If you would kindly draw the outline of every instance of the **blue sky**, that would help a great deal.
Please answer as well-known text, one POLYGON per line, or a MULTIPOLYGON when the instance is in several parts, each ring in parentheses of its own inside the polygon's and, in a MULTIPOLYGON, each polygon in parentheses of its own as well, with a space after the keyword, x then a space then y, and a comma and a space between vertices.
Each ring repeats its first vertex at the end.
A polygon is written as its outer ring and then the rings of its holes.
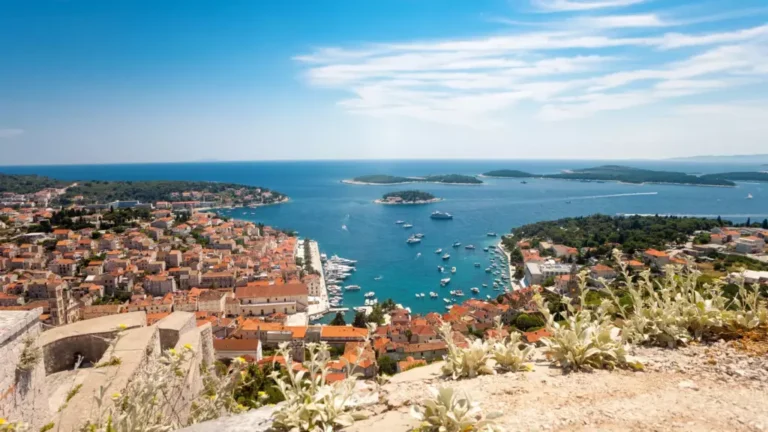
POLYGON ((441 0, 75 1, 0 0, 0 164, 82 163, 221 160, 413 158, 658 158, 702 154, 765 153, 768 148, 768 4, 764 1, 566 0, 441 0))

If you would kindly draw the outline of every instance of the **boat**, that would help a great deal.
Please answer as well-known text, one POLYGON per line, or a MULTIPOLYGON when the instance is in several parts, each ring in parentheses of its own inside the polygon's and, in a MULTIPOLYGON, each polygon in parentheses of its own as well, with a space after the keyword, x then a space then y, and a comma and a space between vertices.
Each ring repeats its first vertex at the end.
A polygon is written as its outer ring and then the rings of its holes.
POLYGON ((453 243, 452 247, 457 248, 462 245, 461 244, 461 243, 457 241, 453 243))
POLYGON ((403 225, 402 224, 403 228, 408 229, 413 227, 413 225, 411 224, 407 224, 407 223, 403 225))
POLYGON ((489 267, 488 266, 485 270, 486 273, 491 273, 491 268, 489 267))
POLYGON ((419 238, 414 237, 410 237, 405 241, 409 244, 416 244, 421 243, 421 239, 419 238))
POLYGON ((746 199, 753 199, 753 197, 751 193, 747 195, 746 199))
POLYGON ((451 303, 451 300, 447 298, 443 298, 443 301, 446 303, 451 303))
POLYGON ((452 215, 448 213, 438 211, 434 211, 429 218, 433 219, 442 220, 446 220, 453 219, 452 215))
POLYGON ((347 291, 358 291, 362 288, 358 285, 349 285, 344 288, 347 291))
POLYGON ((454 290, 456 291, 451 291, 451 295, 458 297, 463 297, 464 295, 463 291, 461 290, 454 290))
POLYGON ((437 254, 441 254, 443 250, 440 248, 439 248, 435 250, 436 255, 437 254))
POLYGON ((438 264, 437 268, 440 273, 444 272, 444 267, 439 265, 438 264))
POLYGON ((367 298, 371 298, 375 297, 375 292, 371 291, 364 294, 364 297, 367 298))
POLYGON ((452 305, 448 305, 447 307, 446 305, 446 310, 450 311, 452 309, 452 305))
POLYGON ((495 237, 498 235, 494 232, 488 232, 486 235, 489 237, 495 237))
POLYGON ((484 247, 483 250, 483 251, 488 252, 489 250, 489 248, 488 247, 484 247))
POLYGON ((521 181, 521 184, 526 184, 529 182, 525 181, 521 181))
POLYGON ((419 239, 420 239, 424 237, 424 234, 422 233, 417 233, 412 236, 419 239))
POLYGON ((433 299, 438 297, 438 294, 434 292, 430 292, 429 294, 431 299, 432 297, 433 299))
POLYGON ((489 286, 485 283, 483 283, 482 286, 483 288, 487 288, 489 286))
POLYGON ((337 255, 333 255, 330 259, 333 263, 337 263, 352 266, 354 266, 357 262, 358 261, 354 260, 342 258, 337 255))
POLYGON ((451 279, 449 278, 442 278, 440 282, 441 286, 445 286, 450 283, 451 279))
POLYGON ((450 259, 450 255, 447 253, 443 255, 442 258, 444 260, 446 260, 450 259))
POLYGON ((403 220, 399 220, 394 223, 396 224, 401 225, 405 223, 403 220))
POLYGON ((474 263, 474 267, 478 267, 477 268, 481 267, 481 264, 479 263, 474 263))
POLYGON ((490 295, 486 295, 486 297, 489 301, 491 298, 491 296, 490 295))
POLYGON ((477 287, 473 287, 472 289, 471 287, 471 291, 474 293, 479 293, 479 289, 477 287))
POLYGON ((380 276, 375 277, 374 280, 378 281, 383 279, 383 276, 380 275, 380 276))
POLYGON ((470 250, 474 250, 475 248, 475 246, 470 244, 470 245, 465 246, 465 249, 470 250))
POLYGON ((457 270, 456 267, 452 267, 451 269, 451 273, 454 274, 455 274, 457 270))

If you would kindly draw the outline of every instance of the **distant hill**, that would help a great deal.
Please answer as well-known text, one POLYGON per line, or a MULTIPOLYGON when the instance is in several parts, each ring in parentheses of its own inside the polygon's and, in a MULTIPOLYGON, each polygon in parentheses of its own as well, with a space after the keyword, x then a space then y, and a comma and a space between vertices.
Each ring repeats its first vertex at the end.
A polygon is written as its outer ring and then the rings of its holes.
POLYGON ((395 176, 378 174, 376 175, 367 175, 355 177, 351 180, 344 180, 348 183, 365 184, 392 184, 415 183, 431 183, 454 184, 482 184, 483 181, 473 176, 455 174, 439 175, 432 175, 421 177, 409 177, 395 176))
POLYGON ((755 154, 751 155, 702 155, 686 157, 681 157, 666 159, 670 161, 695 162, 714 163, 730 163, 759 164, 768 165, 768 154, 755 154))
POLYGON ((710 178, 723 179, 733 181, 749 181, 768 182, 768 172, 725 172, 727 173, 722 173, 702 175, 700 178, 710 178))
POLYGON ((10 192, 24 194, 33 193, 48 188, 58 188, 66 186, 72 183, 43 176, 33 175, 13 175, 0 173, 0 192, 10 192))
POLYGON ((597 167, 575 170, 558 174, 554 174, 543 176, 547 178, 555 178, 579 180, 610 181, 619 181, 629 183, 663 183, 720 186, 735 186, 733 182, 720 177, 699 177, 681 172, 661 171, 649 170, 616 165, 605 165, 597 167))

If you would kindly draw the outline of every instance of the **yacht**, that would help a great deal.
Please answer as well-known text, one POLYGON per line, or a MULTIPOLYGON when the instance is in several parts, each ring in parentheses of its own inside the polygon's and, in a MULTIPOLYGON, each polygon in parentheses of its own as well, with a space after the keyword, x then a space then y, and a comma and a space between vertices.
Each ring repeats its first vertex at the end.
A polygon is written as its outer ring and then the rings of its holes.
POLYGON ((403 220, 399 220, 394 223, 396 224, 401 225, 405 223, 403 220))
POLYGON ((450 283, 451 279, 449 278, 444 278, 443 280, 442 278, 440 282, 441 286, 445 286, 450 283))
POLYGON ((444 212, 436 211, 432 213, 430 217, 431 219, 446 220, 452 219, 454 217, 450 214, 444 212))
POLYGON ((486 273, 491 273, 491 268, 489 267, 488 266, 485 270, 486 273))
POLYGON ((413 225, 411 224, 407 224, 407 223, 403 225, 402 224, 403 228, 408 229, 413 227, 413 225))
POLYGON ((347 291, 358 291, 362 288, 358 285, 349 285, 344 288, 347 291))
POLYGON ((437 254, 441 254, 443 250, 440 248, 439 248, 435 250, 436 255, 437 254))
POLYGON ((451 303, 451 300, 447 298, 443 298, 443 301, 446 303, 451 303))
POLYGON ((487 288, 489 286, 485 283, 483 283, 482 286, 483 288, 487 288))
POLYGON ((471 291, 476 294, 479 293, 479 289, 477 287, 473 287, 472 289, 471 287, 471 291))
POLYGON ((478 267, 477 268, 481 267, 481 264, 479 263, 474 263, 474 267, 478 267))
POLYGON ((371 298, 375 297, 375 292, 371 291, 364 294, 364 297, 367 298, 371 298))
POLYGON ((488 232, 487 235, 489 237, 495 237, 498 235, 494 232, 488 232))
POLYGON ((488 247, 484 247, 483 250, 483 251, 488 252, 489 250, 489 248, 488 247))
POLYGON ((330 259, 333 263, 336 263, 350 266, 354 266, 357 262, 358 261, 354 260, 342 258, 337 255, 333 255, 330 259))
POLYGON ((421 243, 421 239, 419 238, 413 237, 409 237, 406 242, 409 244, 414 244, 421 243))
POLYGON ((463 297, 464 295, 463 291, 461 290, 454 290, 456 291, 451 291, 451 295, 458 297, 463 297))
POLYGON ((453 243, 452 247, 457 248, 462 245, 461 244, 461 243, 457 241, 453 243))
POLYGON ((456 267, 452 267, 451 269, 451 273, 454 274, 455 274, 457 270, 456 267))
POLYGON ((433 299, 438 297, 438 294, 434 292, 430 292, 429 294, 431 296, 429 297, 433 299))
POLYGON ((474 250, 475 248, 475 246, 470 244, 470 245, 465 246, 465 249, 470 250, 474 250))
POLYGON ((443 255, 442 258, 444 260, 448 260, 450 258, 450 254, 447 253, 443 255))
POLYGON ((486 295, 486 297, 489 301, 491 298, 491 296, 490 295, 486 295))
POLYGON ((424 237, 424 234, 422 233, 417 233, 412 236, 419 239, 420 239, 424 237))

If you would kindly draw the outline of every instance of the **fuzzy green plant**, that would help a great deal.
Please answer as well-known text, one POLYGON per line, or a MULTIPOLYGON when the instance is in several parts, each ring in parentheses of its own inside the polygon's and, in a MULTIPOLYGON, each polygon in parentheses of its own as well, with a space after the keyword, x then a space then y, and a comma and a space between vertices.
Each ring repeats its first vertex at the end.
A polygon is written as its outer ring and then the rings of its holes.
POLYGON ((440 336, 445 342, 447 346, 447 353, 444 357, 445 362, 442 367, 443 374, 454 379, 467 378, 473 378, 482 374, 493 374, 494 370, 490 364, 492 358, 491 349, 489 342, 478 339, 472 340, 466 348, 458 346, 453 339, 453 333, 450 323, 442 323, 438 329, 440 336))
MULTIPOLYGON (((546 347, 545 353, 565 370, 613 369, 627 364, 626 358, 625 343, 620 336, 621 330, 613 324, 609 302, 604 302, 594 310, 586 308, 577 308, 568 301, 564 302, 566 309, 564 322, 556 322, 547 304, 539 294, 534 299, 540 313, 544 316, 547 331, 552 335, 541 340, 546 347)), ((579 277, 579 284, 581 288, 580 303, 585 305, 587 272, 580 272, 579 277)))
POLYGON ((502 431, 490 419, 483 419, 482 412, 478 403, 471 401, 467 395, 449 387, 442 387, 438 388, 430 387, 429 389, 431 396, 421 404, 412 406, 411 411, 412 416, 421 422, 416 430, 420 432, 445 432, 502 431))
POLYGON ((285 376, 281 377, 277 370, 271 374, 286 402, 273 415, 273 427, 279 430, 302 431, 322 431, 329 432, 347 427, 366 416, 359 413, 350 412, 350 405, 358 377, 351 372, 357 369, 365 346, 370 342, 369 338, 375 329, 375 325, 368 325, 369 335, 358 349, 357 361, 348 368, 348 374, 345 379, 331 383, 327 383, 328 363, 330 348, 325 342, 307 344, 308 360, 304 362, 301 370, 295 370, 288 344, 284 343, 279 346, 278 354, 286 360, 285 376))
MULTIPOLYGON (((492 358, 496 363, 496 368, 502 371, 518 371, 531 370, 530 364, 526 364, 533 355, 534 345, 523 343, 521 333, 514 331, 505 338, 497 338, 489 340, 492 358)), ((497 316, 495 319, 495 328, 497 336, 503 334, 503 327, 501 322, 501 318, 497 316)))

